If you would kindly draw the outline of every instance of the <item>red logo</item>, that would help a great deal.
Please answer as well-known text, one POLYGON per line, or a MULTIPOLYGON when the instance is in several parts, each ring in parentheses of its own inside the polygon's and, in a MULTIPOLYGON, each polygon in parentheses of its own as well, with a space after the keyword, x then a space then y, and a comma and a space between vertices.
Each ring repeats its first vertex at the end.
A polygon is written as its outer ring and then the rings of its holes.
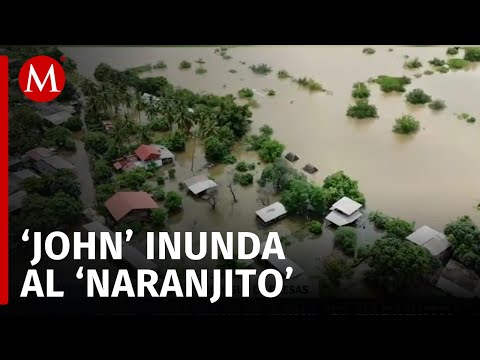
POLYGON ((62 66, 54 59, 48 56, 37 56, 26 61, 20 70, 18 79, 20 88, 26 97, 35 102, 46 102, 54 100, 55 98, 59 96, 65 85, 65 73, 62 66))

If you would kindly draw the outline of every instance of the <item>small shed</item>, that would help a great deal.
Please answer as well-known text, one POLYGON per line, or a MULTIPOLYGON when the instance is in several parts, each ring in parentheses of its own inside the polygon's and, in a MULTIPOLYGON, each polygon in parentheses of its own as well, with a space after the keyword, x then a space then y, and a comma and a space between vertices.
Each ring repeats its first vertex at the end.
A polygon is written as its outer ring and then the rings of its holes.
POLYGON ((468 269, 458 262, 452 259, 447 264, 437 282, 436 287, 451 295, 459 297, 469 298, 476 297, 480 297, 480 277, 472 270, 468 269))
POLYGON ((52 155, 52 156, 41 159, 35 162, 35 168, 43 174, 50 174, 55 173, 59 170, 64 169, 74 170, 74 166, 69 162, 61 157, 57 155, 52 155))
POLYGON ((48 149, 44 147, 40 147, 29 150, 25 154, 29 159, 34 160, 39 160, 50 156, 53 155, 54 151, 52 149, 48 149))
POLYGON ((283 204, 279 202, 275 202, 275 203, 256 211, 257 218, 261 220, 263 224, 269 224, 274 222, 283 218, 287 215, 287 211, 283 204))
POLYGON ((303 168, 303 170, 309 173, 309 174, 313 174, 317 172, 318 170, 318 168, 317 168, 313 165, 309 163, 307 163, 303 168))
POLYGON ((326 220, 338 226, 342 226, 350 224, 354 222, 363 215, 359 210, 363 205, 347 197, 343 197, 333 204, 330 209, 332 211, 327 215, 326 220))
POLYGON ((216 183, 205 175, 199 175, 188 179, 184 181, 185 184, 189 191, 195 195, 195 196, 199 196, 206 191, 210 189, 218 187, 218 184, 216 183))
POLYGON ((299 157, 295 154, 291 152, 288 152, 285 156, 286 159, 291 162, 295 162, 295 161, 299 160, 299 157))
POLYGON ((424 225, 405 238, 414 243, 427 249, 434 257, 438 257, 445 258, 451 254, 450 249, 451 245, 446 236, 446 235, 428 226, 424 225), (448 250, 449 254, 446 253, 448 250))

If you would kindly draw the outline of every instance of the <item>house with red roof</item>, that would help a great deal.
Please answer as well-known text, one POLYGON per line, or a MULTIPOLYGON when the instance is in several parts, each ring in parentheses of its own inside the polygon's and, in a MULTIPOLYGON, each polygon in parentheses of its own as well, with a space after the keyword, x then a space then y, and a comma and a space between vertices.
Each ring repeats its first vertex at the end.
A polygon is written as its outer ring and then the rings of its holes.
POLYGON ((135 150, 135 154, 139 160, 144 162, 156 160, 160 158, 160 151, 153 145, 148 145, 142 144, 135 150))
POLYGON ((117 192, 104 203, 108 211, 110 216, 107 221, 115 223, 134 220, 139 221, 148 219, 151 211, 158 208, 158 205, 148 193, 141 191, 134 192, 132 191, 127 191, 123 192, 117 192))
POLYGON ((166 163, 174 162, 174 157, 173 153, 163 146, 159 145, 148 145, 142 144, 134 151, 134 155, 130 155, 116 160, 113 165, 116 170, 121 170, 126 171, 138 167, 146 167, 149 163, 154 163, 158 166, 161 166, 166 163))

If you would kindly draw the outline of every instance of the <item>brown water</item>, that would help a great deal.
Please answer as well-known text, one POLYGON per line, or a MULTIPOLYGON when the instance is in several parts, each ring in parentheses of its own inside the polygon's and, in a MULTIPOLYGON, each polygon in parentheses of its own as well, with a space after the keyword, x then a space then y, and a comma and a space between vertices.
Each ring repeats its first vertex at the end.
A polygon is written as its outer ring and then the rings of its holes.
MULTIPOLYGON (((173 84, 196 91, 204 91, 219 94, 236 93, 240 88, 249 87, 261 91, 267 88, 275 89, 277 95, 273 97, 254 96, 261 106, 253 111, 253 131, 266 123, 274 128, 274 135, 301 158, 295 165, 299 169, 309 161, 319 168, 319 173, 309 178, 320 183, 325 176, 340 169, 359 181, 360 188, 365 193, 369 209, 378 209, 389 214, 442 230, 445 224, 461 215, 469 215, 480 225, 480 213, 473 208, 480 200, 480 126, 456 119, 455 113, 466 112, 479 118, 480 69, 474 65, 467 71, 458 71, 414 78, 412 74, 429 69, 428 61, 434 57, 445 58, 446 47, 392 47, 395 51, 389 52, 387 46, 378 46, 374 55, 362 55, 362 46, 252 46, 229 48, 230 60, 224 60, 213 52, 212 47, 71 47, 62 49, 66 54, 76 60, 81 73, 90 77, 98 63, 105 62, 120 69, 164 60, 169 68, 148 73, 143 76, 166 76, 173 84), (434 112, 427 107, 408 106, 402 94, 383 94, 376 85, 371 84, 371 102, 377 106, 380 118, 372 120, 356 120, 347 118, 345 114, 349 104, 353 102, 350 95, 352 84, 381 74, 396 76, 409 75, 413 82, 406 89, 421 88, 434 98, 445 99, 448 108, 441 112, 434 112), (332 93, 309 93, 290 81, 277 79, 276 71, 284 69, 296 77, 313 77, 332 93), (395 119, 405 113, 411 113, 421 122, 422 130, 414 136, 395 135, 391 130, 395 119), (403 68, 406 53, 412 58, 418 56, 425 66, 419 70, 407 70, 403 68), (269 75, 264 76, 253 74, 247 65, 265 63, 275 70, 269 75), (203 57, 208 73, 198 76, 194 70, 199 66, 193 61, 203 57), (192 61, 192 69, 182 71, 177 68, 181 60, 192 61), (228 73, 229 69, 238 70, 236 74, 228 73)), ((228 188, 222 186, 219 191, 221 200, 214 213, 206 202, 186 197, 184 201, 185 211, 171 219, 173 229, 236 231, 251 229, 254 225, 253 216, 247 216, 263 206, 259 201, 256 187, 244 188, 236 186, 239 202, 233 205, 228 188)), ((316 273, 317 259, 329 253, 332 248, 332 233, 327 229, 321 237, 293 241, 286 253, 293 259, 309 257, 310 261, 301 263, 307 273, 316 273)), ((288 234, 300 231, 296 219, 287 219, 270 228, 260 230, 259 234, 273 231, 288 234)), ((177 178, 181 180, 190 177, 191 143, 186 153, 178 156, 177 178)), ((232 166, 217 166, 207 171, 222 184, 227 184, 229 175, 222 175, 224 171, 231 172, 232 166)), ((199 173, 205 162, 201 151, 197 150, 194 172, 199 173)), ((235 153, 242 159, 256 156, 239 150, 235 153)), ((257 168, 255 179, 261 170, 257 168)))

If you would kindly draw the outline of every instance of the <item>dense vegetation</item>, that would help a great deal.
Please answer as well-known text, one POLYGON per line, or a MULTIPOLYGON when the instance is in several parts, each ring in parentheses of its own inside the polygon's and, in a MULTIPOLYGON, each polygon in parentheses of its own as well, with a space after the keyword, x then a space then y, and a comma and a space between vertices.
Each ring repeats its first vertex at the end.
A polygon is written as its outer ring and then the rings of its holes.
POLYGON ((277 73, 278 78, 280 79, 284 79, 289 78, 291 77, 287 71, 285 70, 279 70, 277 73))
POLYGON ((345 255, 350 256, 355 256, 355 251, 357 244, 357 232, 355 228, 347 226, 338 228, 335 232, 334 239, 335 246, 339 248, 345 255))
POLYGON ((396 133, 403 134, 410 134, 418 132, 420 128, 420 122, 415 119, 412 115, 402 115, 401 117, 396 119, 392 130, 396 133))
POLYGON ((299 78, 294 80, 299 86, 307 89, 311 92, 325 91, 321 84, 314 80, 315 79, 310 78, 302 77, 304 78, 299 78))
POLYGON ((464 59, 452 58, 447 61, 448 66, 452 69, 456 70, 461 69, 465 69, 469 67, 470 63, 470 61, 464 59))
POLYGON ((362 51, 362 53, 369 55, 370 55, 375 53, 375 49, 367 47, 368 48, 364 48, 362 51))
POLYGON ((454 257, 468 267, 473 269, 480 274, 480 230, 473 222, 469 216, 464 216, 446 225, 444 232, 448 237, 454 250, 454 257))
POLYGON ((242 88, 242 89, 238 91, 238 96, 241 98, 250 98, 254 96, 254 93, 252 89, 248 88, 242 88))
POLYGON ((465 47, 465 52, 464 59, 469 61, 476 62, 480 61, 480 47, 467 47, 466 49, 465 47))
POLYGON ((370 91, 365 83, 361 82, 358 82, 353 85, 352 96, 352 97, 360 99, 364 99, 369 97, 370 95, 370 91))
POLYGON ((367 100, 358 100, 355 105, 350 105, 348 109, 347 110, 347 116, 359 119, 371 118, 375 118, 378 117, 377 109, 375 105, 373 105, 369 104, 367 100))
POLYGON ((459 49, 456 47, 449 47, 446 52, 449 55, 457 55, 459 53, 459 49))
POLYGON ((285 146, 276 140, 271 138, 273 131, 271 127, 267 125, 260 128, 260 135, 254 135, 250 136, 247 140, 250 146, 250 150, 255 150, 258 154, 262 161, 269 163, 273 162, 282 155, 285 148, 285 146))
POLYGON ((411 83, 411 79, 405 76, 401 77, 394 77, 382 75, 375 80, 376 83, 380 85, 382 91, 387 93, 392 91, 397 92, 405 92, 405 85, 407 85, 411 83))
POLYGON ((409 69, 414 69, 422 67, 422 64, 418 58, 414 58, 414 59, 409 60, 404 63, 405 67, 409 69))
POLYGON ((427 105, 433 110, 439 111, 440 110, 444 110, 446 107, 445 101, 440 99, 436 99, 427 105))
POLYGON ((430 63, 430 64, 434 66, 444 66, 446 64, 445 60, 439 59, 435 57, 436 58, 434 58, 428 62, 430 63))
POLYGON ((266 75, 270 73, 273 70, 267 64, 261 63, 263 64, 256 65, 252 65, 249 67, 254 73, 262 75, 266 75))
POLYGON ((421 89, 415 89, 406 94, 406 99, 409 103, 414 104, 424 104, 428 103, 432 100, 431 96, 427 94, 421 89))
POLYGON ((191 63, 185 60, 183 60, 179 65, 179 69, 183 70, 190 69, 192 65, 191 64, 191 63))

